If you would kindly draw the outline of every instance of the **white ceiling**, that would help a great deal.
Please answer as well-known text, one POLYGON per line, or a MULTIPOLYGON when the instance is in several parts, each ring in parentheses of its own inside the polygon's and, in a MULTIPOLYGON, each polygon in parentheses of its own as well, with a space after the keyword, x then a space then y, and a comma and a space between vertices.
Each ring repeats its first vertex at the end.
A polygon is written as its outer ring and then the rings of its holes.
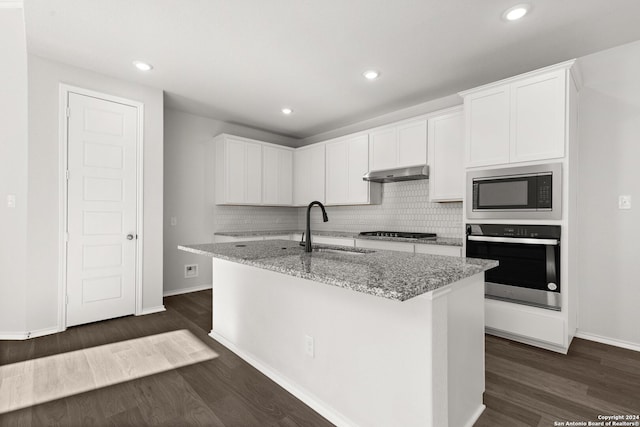
POLYGON ((516 74, 640 39, 640 0, 531 0, 532 12, 519 22, 501 21, 502 11, 522 0, 90 0, 24 0, 29 53, 165 90, 168 107, 300 138, 316 134, 516 74), (132 60, 146 60, 156 68, 146 75, 133 68, 132 60), (361 74, 367 68, 380 69, 381 77, 375 82, 365 81, 361 74), (294 108, 292 116, 283 116, 279 110, 285 105, 294 108))

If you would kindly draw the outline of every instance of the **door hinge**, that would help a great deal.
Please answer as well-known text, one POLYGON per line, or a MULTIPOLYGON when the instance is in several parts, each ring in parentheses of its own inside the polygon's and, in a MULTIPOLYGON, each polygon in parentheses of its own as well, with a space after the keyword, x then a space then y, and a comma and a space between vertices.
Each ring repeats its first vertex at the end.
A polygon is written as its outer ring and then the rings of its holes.
POLYGON ((66 170, 65 172, 65 176, 66 180, 69 180, 70 174, 69 170, 66 170))
POLYGON ((69 302, 69 298, 67 293, 65 296, 65 303, 67 306, 69 302))
POLYGON ((65 242, 68 242, 69 240, 69 232, 65 232, 64 234, 65 242))
POLYGON ((66 116, 67 118, 70 117, 70 109, 68 106, 66 109, 66 116))

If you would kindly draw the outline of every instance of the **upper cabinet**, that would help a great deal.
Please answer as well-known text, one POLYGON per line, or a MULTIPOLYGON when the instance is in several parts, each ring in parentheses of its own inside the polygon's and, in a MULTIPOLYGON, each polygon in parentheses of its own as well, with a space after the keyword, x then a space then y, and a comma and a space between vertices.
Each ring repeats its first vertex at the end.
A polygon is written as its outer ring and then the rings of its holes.
POLYGON ((293 184, 293 149, 250 139, 223 134, 215 137, 215 168, 216 204, 223 205, 281 205, 288 206, 292 205, 293 184))
POLYGON ((305 147, 299 148, 294 151, 293 160, 294 181, 293 186, 294 193, 293 200, 295 206, 306 206, 311 202, 316 200, 325 203, 325 143, 319 143, 305 147))
POLYGON ((262 203, 262 146, 260 142, 234 136, 223 134, 215 138, 216 176, 216 204, 241 204, 254 205, 262 203))
POLYGON ((461 93, 464 98, 466 129, 466 167, 495 165, 562 158, 565 154, 567 95, 567 84, 572 61, 461 93))
POLYGON ((374 130, 369 133, 369 155, 370 153, 369 166, 370 170, 379 170, 410 166, 421 165, 427 162, 427 119, 420 119, 402 122, 398 124, 381 128, 374 130))
POLYGON ((429 199, 433 201, 441 202, 462 201, 464 192, 464 119, 462 108, 458 107, 450 110, 440 115, 429 118, 428 123, 429 199))
POLYGON ((326 180, 326 205, 347 205, 380 203, 380 184, 367 182, 361 178, 369 171, 369 139, 367 134, 359 135, 326 142, 326 180))
POLYGON ((266 205, 279 206, 277 205, 290 206, 293 202, 293 149, 268 145, 263 145, 263 156, 262 203, 266 205))

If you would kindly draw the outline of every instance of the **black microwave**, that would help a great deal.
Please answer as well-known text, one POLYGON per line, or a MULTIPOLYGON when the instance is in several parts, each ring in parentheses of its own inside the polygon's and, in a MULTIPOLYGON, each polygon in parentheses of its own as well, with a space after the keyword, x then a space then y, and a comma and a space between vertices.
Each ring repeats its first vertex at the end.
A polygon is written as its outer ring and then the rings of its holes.
POLYGON ((561 219, 561 211, 562 165, 559 163, 549 164, 476 171, 468 171, 467 176, 467 218, 474 219, 561 219))

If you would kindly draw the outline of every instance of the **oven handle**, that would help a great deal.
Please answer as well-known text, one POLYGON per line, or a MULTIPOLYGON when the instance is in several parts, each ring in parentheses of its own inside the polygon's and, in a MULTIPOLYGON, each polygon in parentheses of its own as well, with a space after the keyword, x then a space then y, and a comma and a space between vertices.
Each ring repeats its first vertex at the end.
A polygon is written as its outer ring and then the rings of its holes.
POLYGON ((558 245, 559 241, 556 239, 548 239, 526 238, 497 237, 489 236, 474 236, 470 235, 466 237, 472 241, 488 242, 511 243, 529 244, 538 245, 558 245))

